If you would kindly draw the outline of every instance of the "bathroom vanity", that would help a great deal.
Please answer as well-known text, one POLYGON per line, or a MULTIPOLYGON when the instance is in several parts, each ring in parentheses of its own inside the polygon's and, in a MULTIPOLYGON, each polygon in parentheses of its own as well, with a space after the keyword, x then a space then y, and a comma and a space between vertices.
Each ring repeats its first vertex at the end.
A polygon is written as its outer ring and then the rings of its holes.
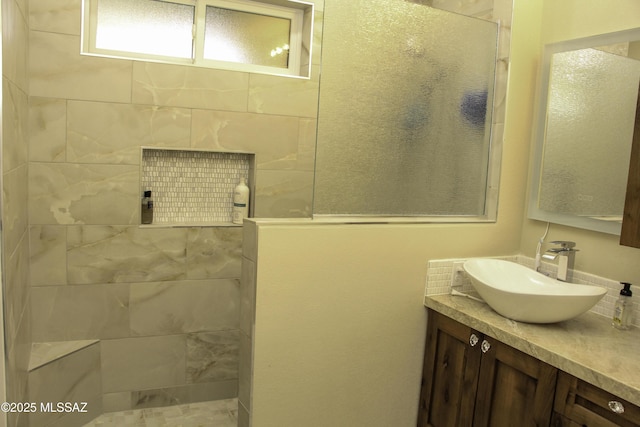
POLYGON ((425 296, 425 304, 429 313, 418 423, 419 427, 462 426, 508 426, 521 425, 565 427, 589 426, 640 426, 640 374, 636 369, 637 355, 640 351, 640 330, 618 331, 611 327, 605 317, 589 313, 568 321, 554 324, 539 325, 516 322, 500 316, 483 303, 449 295, 425 296))

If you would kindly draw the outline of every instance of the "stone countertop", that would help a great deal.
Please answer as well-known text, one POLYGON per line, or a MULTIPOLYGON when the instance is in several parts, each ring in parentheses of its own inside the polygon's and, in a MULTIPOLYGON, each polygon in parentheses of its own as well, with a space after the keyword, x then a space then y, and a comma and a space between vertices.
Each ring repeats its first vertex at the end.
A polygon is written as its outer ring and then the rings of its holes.
POLYGON ((518 322, 503 317, 491 309, 487 304, 459 296, 443 295, 434 295, 423 298, 425 306, 500 341, 634 404, 640 406, 640 329, 634 328, 622 332, 612 327, 608 318, 588 312, 569 321, 543 325, 518 322))

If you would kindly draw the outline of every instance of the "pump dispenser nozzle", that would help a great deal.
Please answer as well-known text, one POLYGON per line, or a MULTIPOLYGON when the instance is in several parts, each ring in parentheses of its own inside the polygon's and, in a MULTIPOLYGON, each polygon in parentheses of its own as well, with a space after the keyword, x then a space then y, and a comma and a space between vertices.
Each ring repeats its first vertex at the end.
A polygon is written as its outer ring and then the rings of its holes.
POLYGON ((631 283, 625 282, 621 282, 622 286, 623 284, 623 288, 620 292, 620 295, 631 297, 632 296, 632 292, 629 288, 633 285, 631 283))

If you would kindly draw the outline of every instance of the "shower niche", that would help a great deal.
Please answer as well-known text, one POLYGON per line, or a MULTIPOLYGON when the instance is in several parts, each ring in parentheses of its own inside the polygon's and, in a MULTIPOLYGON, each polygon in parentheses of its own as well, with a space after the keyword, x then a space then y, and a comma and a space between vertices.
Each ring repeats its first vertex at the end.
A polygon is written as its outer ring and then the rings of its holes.
POLYGON ((227 152, 165 148, 161 149, 142 147, 141 162, 141 181, 140 196, 145 191, 152 191, 153 204, 153 223, 143 227, 164 226, 242 226, 232 223, 233 195, 234 189, 241 179, 245 178, 250 190, 249 217, 252 216, 254 202, 254 176, 255 154, 240 152, 227 152))

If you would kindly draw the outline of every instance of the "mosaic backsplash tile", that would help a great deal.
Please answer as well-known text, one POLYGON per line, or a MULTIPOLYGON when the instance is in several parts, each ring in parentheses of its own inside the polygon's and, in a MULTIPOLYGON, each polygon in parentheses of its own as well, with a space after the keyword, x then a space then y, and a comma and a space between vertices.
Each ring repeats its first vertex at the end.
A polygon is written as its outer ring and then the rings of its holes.
POLYGON ((154 203, 153 224, 232 223, 233 190, 243 176, 249 183, 249 172, 253 154, 182 150, 142 149, 142 166, 141 193, 146 190, 151 190, 154 203))

